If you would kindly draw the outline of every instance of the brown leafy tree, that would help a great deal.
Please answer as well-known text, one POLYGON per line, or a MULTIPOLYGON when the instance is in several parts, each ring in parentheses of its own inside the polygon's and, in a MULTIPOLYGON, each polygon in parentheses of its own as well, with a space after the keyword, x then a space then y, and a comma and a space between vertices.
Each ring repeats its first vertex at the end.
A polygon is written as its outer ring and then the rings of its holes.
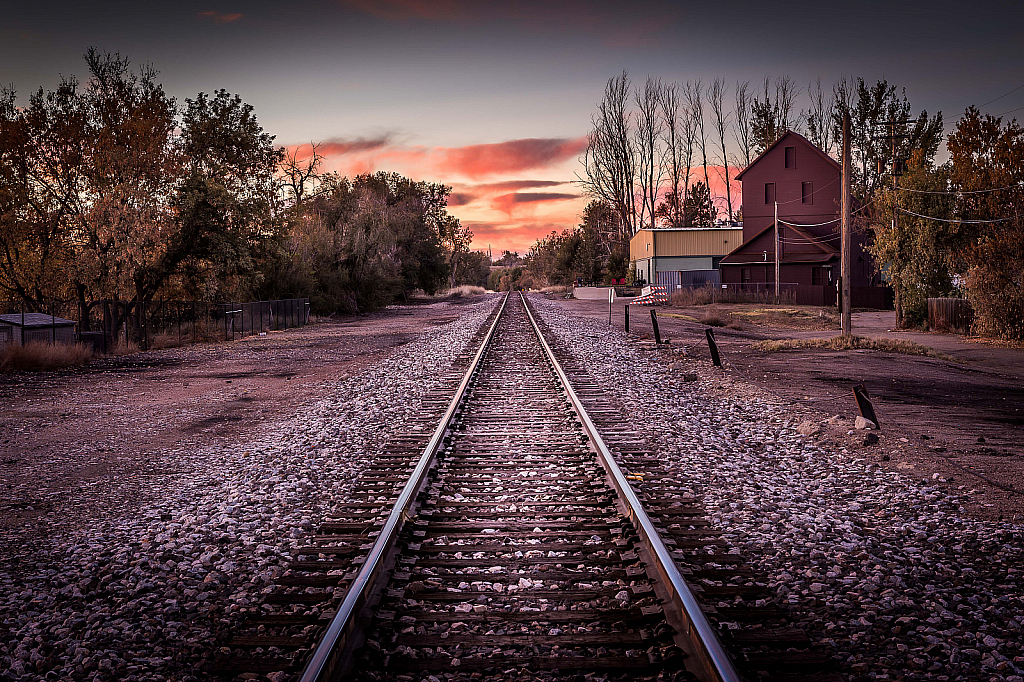
POLYGON ((1015 119, 1004 124, 1000 118, 982 114, 973 106, 968 108, 948 139, 950 189, 955 192, 956 246, 953 256, 965 276, 964 284, 976 315, 976 327, 981 333, 1007 339, 1024 340, 1024 131, 1015 119))

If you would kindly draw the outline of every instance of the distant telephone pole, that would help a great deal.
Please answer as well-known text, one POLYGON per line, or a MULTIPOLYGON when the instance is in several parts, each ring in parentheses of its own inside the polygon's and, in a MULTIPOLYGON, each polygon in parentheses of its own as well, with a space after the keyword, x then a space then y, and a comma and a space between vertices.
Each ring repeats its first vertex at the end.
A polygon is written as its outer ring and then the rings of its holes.
POLYGON ((843 120, 841 189, 841 318, 842 335, 847 337, 852 336, 851 294, 852 261, 851 248, 850 174, 850 118, 848 113, 844 113, 843 120))
POLYGON ((780 234, 778 218, 778 204, 776 199, 774 204, 775 220, 775 265, 774 269, 775 281, 775 304, 779 306, 780 302, 780 234))

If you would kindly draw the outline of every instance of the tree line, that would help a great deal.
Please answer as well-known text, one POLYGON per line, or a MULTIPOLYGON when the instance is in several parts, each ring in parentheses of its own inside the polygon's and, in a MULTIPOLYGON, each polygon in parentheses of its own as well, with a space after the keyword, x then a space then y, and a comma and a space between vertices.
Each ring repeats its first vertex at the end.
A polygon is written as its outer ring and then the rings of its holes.
POLYGON ((302 159, 278 146, 259 123, 252 107, 224 89, 178 102, 163 90, 151 65, 132 69, 127 58, 90 49, 84 57, 89 75, 84 84, 74 77, 63 77, 54 91, 37 90, 19 107, 14 87, 0 88, 0 296, 39 305, 48 300, 150 300, 168 298, 216 301, 309 296, 317 314, 371 310, 419 289, 432 293, 447 285, 481 279, 486 256, 468 250, 472 234, 447 212, 448 187, 383 173, 347 178, 320 172, 323 156, 302 159))

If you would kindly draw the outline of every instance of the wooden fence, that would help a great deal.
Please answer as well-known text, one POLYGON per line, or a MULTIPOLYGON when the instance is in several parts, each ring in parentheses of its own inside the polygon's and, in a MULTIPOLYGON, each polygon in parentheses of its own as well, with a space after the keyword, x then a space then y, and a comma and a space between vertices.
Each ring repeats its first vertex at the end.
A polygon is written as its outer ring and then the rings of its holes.
POLYGON ((927 298, 928 323, 929 329, 957 331, 963 333, 969 333, 974 317, 973 309, 968 299, 956 298, 927 298))

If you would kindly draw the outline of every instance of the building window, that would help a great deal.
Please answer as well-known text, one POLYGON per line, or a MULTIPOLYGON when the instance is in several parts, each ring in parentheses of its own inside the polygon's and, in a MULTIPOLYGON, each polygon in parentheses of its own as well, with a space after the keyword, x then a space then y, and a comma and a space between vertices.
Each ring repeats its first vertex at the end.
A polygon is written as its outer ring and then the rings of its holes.
POLYGON ((750 268, 741 268, 741 283, 745 284, 751 282, 750 272, 750 268))
POLYGON ((812 285, 822 285, 822 267, 812 267, 812 285))
POLYGON ((774 203, 776 199, 775 188, 775 183, 765 183, 765 204, 770 204, 774 203))
POLYGON ((813 182, 802 182, 802 204, 813 204, 813 182))
POLYGON ((785 147, 785 169, 791 169, 795 168, 795 147, 785 147))

